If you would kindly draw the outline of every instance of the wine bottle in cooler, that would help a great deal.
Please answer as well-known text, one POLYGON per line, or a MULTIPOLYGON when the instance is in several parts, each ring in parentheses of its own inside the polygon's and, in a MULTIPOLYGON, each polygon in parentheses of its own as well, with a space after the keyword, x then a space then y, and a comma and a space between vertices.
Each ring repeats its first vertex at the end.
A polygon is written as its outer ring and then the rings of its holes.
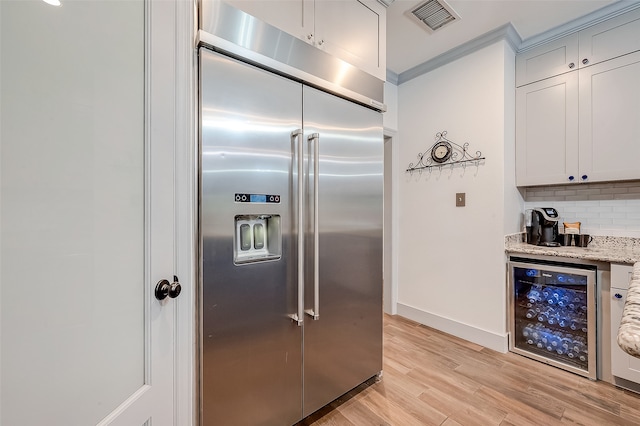
POLYGON ((537 318, 538 313, 533 309, 529 309, 526 313, 525 315, 527 319, 532 319, 537 318))
POLYGON ((555 304, 559 304, 560 301, 563 300, 564 295, 565 297, 565 292, 563 288, 558 287, 553 289, 552 295, 555 304))
POLYGON ((586 346, 586 342, 583 337, 579 336, 575 336, 573 340, 572 346, 571 348, 574 353, 578 356, 586 352, 587 347, 586 346))
POLYGON ((545 347, 544 346, 542 342, 543 335, 545 332, 545 330, 541 323, 540 325, 539 323, 533 327, 532 334, 532 339, 535 345, 539 348, 545 347))
POLYGON ((541 287, 538 285, 536 285, 531 287, 531 288, 527 294, 527 298, 529 301, 529 303, 534 304, 541 301, 541 287))
POLYGON ((574 351, 577 355, 577 357, 581 362, 585 362, 587 360, 588 356, 588 347, 587 343, 584 338, 583 338, 579 336, 575 339, 574 344, 574 351))
POLYGON ((541 292, 542 296, 543 299, 546 300, 550 297, 552 293, 552 289, 549 287, 544 287, 541 292))
POLYGON ((567 289, 566 289, 564 294, 562 296, 557 302, 558 306, 564 307, 568 307, 570 303, 570 297, 568 292, 571 290, 567 289))
POLYGON ((529 324, 523 328, 523 338, 524 336, 528 345, 537 346, 538 342, 540 341, 540 337, 539 324, 533 325, 534 324, 529 324))
POLYGON ((561 345, 566 353, 571 352, 571 350, 573 343, 573 335, 567 333, 562 336, 561 345))
POLYGON ((539 348, 549 350, 547 351, 552 351, 553 349, 551 345, 551 335, 548 331, 544 331, 541 335, 541 340, 540 345, 538 345, 539 348))
POLYGON ((576 331, 582 331, 583 327, 583 322, 582 315, 580 314, 573 314, 571 317, 571 321, 570 326, 571 330, 576 331))
POLYGON ((563 328, 565 328, 569 327, 570 323, 570 321, 567 314, 565 313, 564 315, 560 315, 558 322, 558 325, 563 328))
POLYGON ((538 311, 537 320, 541 323, 546 323, 548 319, 548 314, 547 316, 548 308, 542 308, 539 313, 538 311))
POLYGON ((553 333, 550 337, 551 345, 553 349, 553 350, 557 351, 562 349, 561 340, 561 339, 557 334, 553 333))

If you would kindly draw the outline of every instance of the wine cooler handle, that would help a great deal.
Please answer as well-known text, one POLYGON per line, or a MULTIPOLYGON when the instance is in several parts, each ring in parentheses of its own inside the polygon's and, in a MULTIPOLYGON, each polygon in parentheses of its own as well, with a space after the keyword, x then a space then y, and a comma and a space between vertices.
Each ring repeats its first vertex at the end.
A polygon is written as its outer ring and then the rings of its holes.
POLYGON ((314 307, 304 312, 315 320, 319 320, 319 225, 318 221, 319 213, 319 149, 320 137, 319 133, 313 133, 308 138, 309 144, 313 143, 313 172, 314 176, 313 185, 313 191, 314 195, 313 208, 313 272, 314 276, 313 280, 314 288, 314 307))
POLYGON ((304 298, 304 225, 303 217, 304 199, 304 155, 303 134, 302 129, 297 129, 291 133, 292 140, 297 139, 297 144, 293 146, 297 149, 297 182, 298 186, 297 191, 297 202, 298 206, 297 213, 298 227, 297 225, 298 265, 297 312, 293 314, 288 315, 298 326, 302 326, 303 322, 304 298))

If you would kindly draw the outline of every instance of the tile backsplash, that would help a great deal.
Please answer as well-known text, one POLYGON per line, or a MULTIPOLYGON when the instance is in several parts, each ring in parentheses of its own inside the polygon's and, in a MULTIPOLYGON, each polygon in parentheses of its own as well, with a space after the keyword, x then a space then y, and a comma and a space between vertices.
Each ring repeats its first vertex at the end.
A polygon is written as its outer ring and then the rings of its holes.
POLYGON ((554 207, 560 215, 560 229, 562 233, 562 222, 581 222, 581 232, 597 235, 640 237, 640 182, 632 182, 604 183, 592 183, 520 188, 525 202, 525 208, 542 207, 554 207))

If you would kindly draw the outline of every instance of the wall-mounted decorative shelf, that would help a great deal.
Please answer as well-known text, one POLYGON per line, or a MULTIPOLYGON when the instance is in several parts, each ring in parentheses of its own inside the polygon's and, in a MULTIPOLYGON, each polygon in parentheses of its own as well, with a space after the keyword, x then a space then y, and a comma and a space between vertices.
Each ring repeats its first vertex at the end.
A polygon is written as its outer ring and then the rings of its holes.
POLYGON ((469 143, 465 143, 461 145, 454 143, 446 138, 447 131, 436 133, 435 142, 427 151, 418 154, 418 161, 415 165, 411 162, 405 172, 412 173, 416 171, 421 172, 425 169, 439 168, 440 170, 445 166, 449 166, 452 168, 457 165, 464 167, 470 162, 476 166, 484 163, 485 158, 480 151, 476 151, 475 156, 470 155, 469 150, 469 143))

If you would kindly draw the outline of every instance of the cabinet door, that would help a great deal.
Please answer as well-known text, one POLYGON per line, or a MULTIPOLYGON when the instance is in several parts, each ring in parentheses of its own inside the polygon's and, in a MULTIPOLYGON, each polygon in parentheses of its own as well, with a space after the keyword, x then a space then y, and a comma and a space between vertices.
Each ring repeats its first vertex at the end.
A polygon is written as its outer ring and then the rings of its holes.
POLYGON ((579 41, 580 51, 579 55, 580 67, 587 65, 592 65, 633 52, 640 50, 640 8, 580 31, 579 36, 579 41))
POLYGON ((374 0, 344 0, 340 1, 328 0, 315 0, 315 45, 327 52, 381 79, 386 81, 386 9, 381 4, 374 0))
POLYGON ((283 31, 312 44, 314 33, 314 0, 263 0, 257 1, 235 0, 224 0, 229 4, 283 31))
POLYGON ((621 320, 627 292, 628 291, 612 287, 611 290, 611 355, 611 371, 614 376, 629 380, 636 383, 640 383, 640 359, 633 357, 622 350, 617 343, 618 328, 621 320))
POLYGON ((580 89, 580 176, 587 176, 589 181, 602 181, 636 179, 640 178, 640 168, 637 163, 640 156, 640 146, 637 142, 640 136, 640 52, 637 52, 579 70, 580 89))
POLYGON ((571 72, 518 88, 516 92, 516 180, 518 186, 566 183, 577 180, 578 160, 578 72, 571 72))
POLYGON ((537 81, 571 71, 578 68, 578 34, 573 34, 524 52, 516 56, 516 86, 519 87, 537 81))

